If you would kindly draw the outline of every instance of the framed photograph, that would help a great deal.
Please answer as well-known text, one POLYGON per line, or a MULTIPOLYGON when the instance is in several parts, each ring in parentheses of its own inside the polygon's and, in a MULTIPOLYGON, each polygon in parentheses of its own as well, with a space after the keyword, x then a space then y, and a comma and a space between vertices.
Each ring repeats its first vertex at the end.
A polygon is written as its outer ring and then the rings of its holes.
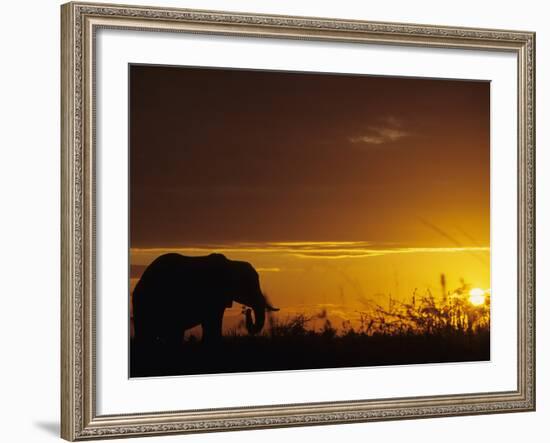
POLYGON ((62 5, 62 438, 74 440, 526 411, 535 410, 535 34, 528 32, 97 4, 75 2, 62 5))

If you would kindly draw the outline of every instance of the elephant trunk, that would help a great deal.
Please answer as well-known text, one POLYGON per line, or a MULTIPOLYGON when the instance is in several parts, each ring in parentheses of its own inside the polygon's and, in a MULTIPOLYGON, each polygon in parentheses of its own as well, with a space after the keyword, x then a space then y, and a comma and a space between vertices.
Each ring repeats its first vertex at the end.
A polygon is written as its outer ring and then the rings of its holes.
POLYGON ((246 327, 249 333, 253 335, 259 333, 262 329, 264 325, 265 321, 265 314, 266 308, 265 305, 253 306, 254 314, 254 322, 252 316, 251 309, 246 309, 246 327))

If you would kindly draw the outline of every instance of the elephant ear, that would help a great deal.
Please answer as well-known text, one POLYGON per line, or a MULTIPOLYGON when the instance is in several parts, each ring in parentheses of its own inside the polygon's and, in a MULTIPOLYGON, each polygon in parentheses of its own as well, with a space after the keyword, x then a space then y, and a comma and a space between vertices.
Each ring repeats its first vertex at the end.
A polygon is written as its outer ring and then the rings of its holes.
POLYGON ((232 307, 233 299, 233 294, 231 293, 232 281, 234 277, 232 270, 231 261, 222 254, 218 253, 213 253, 208 256, 211 262, 213 270, 213 274, 217 280, 215 284, 217 288, 217 293, 222 299, 223 306, 226 308, 232 307))

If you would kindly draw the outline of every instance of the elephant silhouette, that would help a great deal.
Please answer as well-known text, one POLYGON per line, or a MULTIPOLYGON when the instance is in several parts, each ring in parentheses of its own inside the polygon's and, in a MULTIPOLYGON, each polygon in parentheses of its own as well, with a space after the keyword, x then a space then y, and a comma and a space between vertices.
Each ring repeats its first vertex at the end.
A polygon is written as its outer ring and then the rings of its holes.
POLYGON ((201 324, 203 343, 216 343, 221 341, 223 316, 225 309, 231 307, 234 301, 246 306, 246 326, 249 334, 258 334, 264 326, 266 311, 278 311, 266 299, 260 288, 259 275, 249 262, 231 260, 220 254, 211 254, 207 256, 193 257, 170 253, 158 257, 145 269, 133 292, 134 338, 136 345, 153 346, 175 346, 180 345, 185 330, 201 324))

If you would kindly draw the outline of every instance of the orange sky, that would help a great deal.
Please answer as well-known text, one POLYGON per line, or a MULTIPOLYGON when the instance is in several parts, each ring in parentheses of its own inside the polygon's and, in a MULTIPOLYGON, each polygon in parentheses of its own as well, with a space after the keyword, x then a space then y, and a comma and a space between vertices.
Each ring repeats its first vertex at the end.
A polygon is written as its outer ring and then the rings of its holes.
POLYGON ((148 263, 169 249, 196 256, 220 251, 230 258, 250 261, 260 271, 262 287, 284 316, 296 312, 326 309, 337 324, 373 302, 385 304, 389 295, 406 300, 415 288, 439 292, 440 273, 446 273, 449 290, 459 285, 461 277, 476 287, 490 287, 489 248, 489 83, 484 82, 143 66, 130 67, 130 241, 133 284, 148 263))

